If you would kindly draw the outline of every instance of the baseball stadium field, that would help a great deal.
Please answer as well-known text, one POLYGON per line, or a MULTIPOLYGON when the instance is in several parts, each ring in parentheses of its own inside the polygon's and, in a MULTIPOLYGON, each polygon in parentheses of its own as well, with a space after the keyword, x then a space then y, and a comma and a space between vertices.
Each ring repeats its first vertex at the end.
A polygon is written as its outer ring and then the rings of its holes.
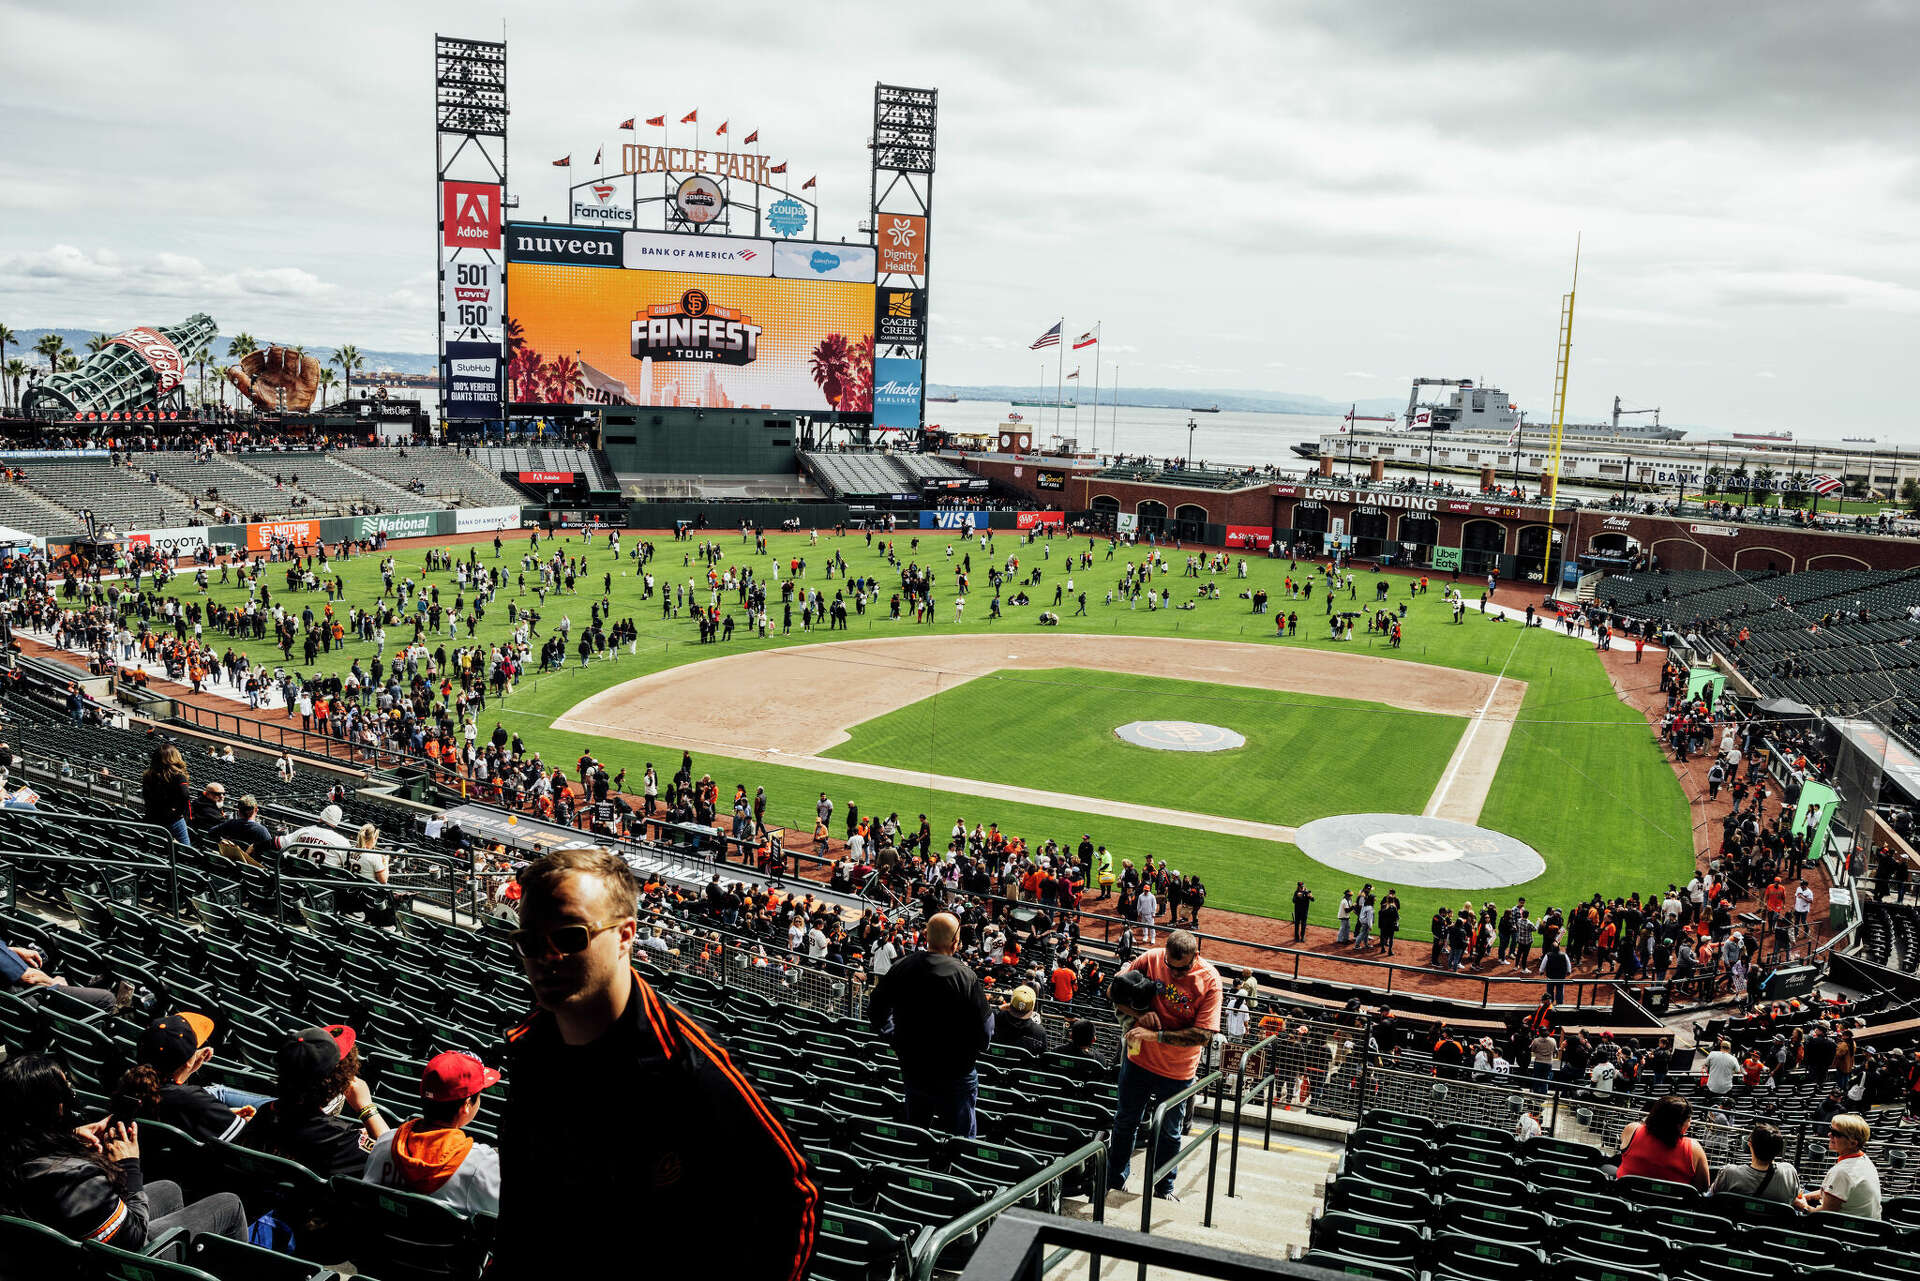
MULTIPOLYGON (((1361 571, 1333 609, 1372 612, 1377 582, 1404 617, 1402 645, 1359 629, 1347 640, 1330 639, 1323 584, 1311 562, 1234 557, 1224 571, 1184 576, 1188 551, 1167 551, 1168 609, 1106 598, 1146 549, 1093 543, 1091 567, 1069 568, 1087 538, 963 540, 944 533, 900 532, 898 558, 935 567, 937 607, 930 622, 888 618, 899 575, 864 535, 771 535, 766 556, 735 532, 707 534, 724 552, 717 569, 751 567, 761 579, 804 558, 800 585, 833 595, 847 584, 825 568, 837 552, 852 576, 875 575, 880 596, 842 630, 782 628, 778 588, 770 590, 771 636, 755 636, 730 591, 719 602, 742 625, 728 641, 702 644, 686 610, 664 619, 657 598, 646 600, 631 552, 646 536, 625 533, 617 556, 604 536, 541 536, 538 554, 588 558, 576 592, 538 596, 525 533, 451 548, 511 575, 472 637, 428 637, 429 648, 508 640, 507 602, 539 609, 542 639, 568 617, 578 639, 610 573, 611 618, 632 620, 638 643, 583 667, 571 646, 564 670, 530 674, 479 718, 483 736, 497 718, 553 763, 569 765, 584 748, 636 781, 650 760, 665 779, 687 749, 729 796, 735 782, 768 789, 771 820, 809 828, 818 793, 911 823, 924 811, 942 834, 959 817, 1039 840, 1077 841, 1085 831, 1123 858, 1161 857, 1207 881, 1210 907, 1285 916, 1296 878, 1317 887, 1316 921, 1328 921, 1348 876, 1311 860, 1291 842, 1295 826, 1329 815, 1385 812, 1455 819, 1524 840, 1545 858, 1546 872, 1509 892, 1563 906, 1578 896, 1657 890, 1686 877, 1694 859, 1687 800, 1644 718, 1618 699, 1591 642, 1477 613, 1478 582, 1462 579, 1468 609, 1459 624, 1443 600, 1444 576, 1416 595, 1408 578, 1361 571), (1245 743, 1218 751, 1168 751, 1124 741, 1115 731, 1136 722, 1192 722, 1229 731, 1245 743), (1042 572, 1031 603, 989 619, 988 562, 1042 572), (972 557, 972 589, 957 623, 952 572, 972 557), (1298 635, 1276 639, 1273 611, 1298 613, 1298 635), (1316 578, 1310 599, 1289 599, 1287 579, 1316 578), (1244 594, 1264 589, 1270 612, 1256 615, 1244 594), (1053 588, 1071 575, 1075 586, 1056 607, 1053 588)), ((396 577, 436 586, 449 604, 457 590, 451 570, 424 571, 427 543, 329 562, 341 583, 335 614, 378 600, 384 554, 396 558, 396 577)), ((207 641, 306 676, 369 664, 375 647, 352 639, 308 666, 266 641, 239 642, 208 628, 207 641)), ((698 600, 708 599, 699 544, 656 533, 651 571, 666 586, 699 580, 698 600)), ((286 564, 270 563, 261 581, 290 610, 325 607, 321 591, 286 591, 286 564)), ((242 606, 246 587, 216 582, 203 594, 185 573, 164 594, 242 606)), ((1408 921, 1420 921, 1460 891, 1400 887, 1408 921)), ((388 626, 388 662, 412 628, 388 626)))

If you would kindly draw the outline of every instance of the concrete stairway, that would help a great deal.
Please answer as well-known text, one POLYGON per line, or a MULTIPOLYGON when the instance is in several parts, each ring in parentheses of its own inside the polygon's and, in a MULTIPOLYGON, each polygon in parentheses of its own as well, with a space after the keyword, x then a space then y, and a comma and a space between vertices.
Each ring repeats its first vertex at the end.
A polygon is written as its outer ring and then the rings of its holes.
MULTIPOLYGON (((1205 1227, 1207 1165, 1204 1147, 1181 1166, 1175 1185, 1179 1202, 1154 1201, 1152 1235, 1215 1246, 1270 1258, 1281 1258, 1305 1248, 1312 1211, 1320 1202, 1326 1180, 1341 1147, 1339 1139, 1275 1133, 1270 1151, 1262 1151, 1258 1129, 1242 1131, 1236 1197, 1227 1197, 1230 1129, 1223 1129, 1216 1178, 1213 1227, 1205 1227)), ((1144 1152, 1135 1156, 1131 1191, 1110 1192, 1106 1206, 1107 1225, 1138 1231, 1141 1204, 1140 1178, 1144 1152)), ((1138 1266, 1103 1260, 1101 1278, 1132 1281, 1138 1266)), ((1086 1276, 1086 1261, 1064 1262, 1054 1275, 1071 1278, 1086 1276)), ((1074 1218, 1091 1219, 1091 1203, 1070 1201, 1065 1211, 1074 1218)), ((1149 1278, 1181 1275, 1149 1269, 1149 1278)))

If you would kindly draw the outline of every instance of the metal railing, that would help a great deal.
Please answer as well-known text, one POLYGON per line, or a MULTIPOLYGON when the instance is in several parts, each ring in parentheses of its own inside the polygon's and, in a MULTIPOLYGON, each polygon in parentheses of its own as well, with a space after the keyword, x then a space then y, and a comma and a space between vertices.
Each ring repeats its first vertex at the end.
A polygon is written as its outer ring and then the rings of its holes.
MULTIPOLYGON (((909 1274, 913 1281, 930 1281, 941 1255, 951 1245, 985 1223, 1009 1211, 1021 1201, 1091 1164, 1093 1222, 1104 1223, 1108 1145, 1099 1139, 1085 1143, 1024 1180, 963 1215, 925 1233, 910 1251, 909 1274)), ((1099 1260, 1096 1253, 1088 1276, 1095 1278, 1099 1276, 1099 1260)), ((1058 1256, 1046 1265, 1049 1269, 1060 1260, 1058 1256)))
MULTIPOLYGON (((1158 1150, 1161 1125, 1170 1111, 1183 1105, 1211 1087, 1221 1086, 1223 1073, 1215 1071, 1197 1079, 1175 1094, 1162 1101, 1155 1109, 1149 1122, 1148 1155, 1149 1168, 1143 1181, 1141 1197, 1141 1234, 1150 1234, 1152 1226, 1153 1188, 1161 1178, 1175 1171, 1179 1163, 1204 1144, 1209 1146, 1205 1206, 1202 1226, 1212 1228, 1217 1163, 1221 1100, 1216 1093, 1214 1119, 1162 1163, 1153 1166, 1152 1159, 1158 1150)), ((1115 1133, 1113 1142, 1131 1144, 1135 1136, 1115 1133)), ((1139 1266, 1139 1281, 1145 1281, 1146 1265, 1144 1261, 1139 1266)))
POLYGON ((1285 1032, 1275 1032, 1240 1052, 1234 1092, 1235 1100, 1229 1155, 1229 1177, 1227 1195, 1230 1200, 1236 1198, 1239 1143, 1243 1112, 1256 1097, 1265 1094, 1266 1112, 1262 1144, 1263 1150, 1270 1150, 1275 1089, 1279 1078, 1277 1070, 1267 1071, 1257 1079, 1253 1093, 1249 1094, 1246 1087, 1247 1068, 1250 1062, 1257 1062, 1264 1070, 1268 1065, 1264 1056, 1269 1048, 1283 1040, 1285 1032))
POLYGON ((1087 1254, 1093 1263, 1088 1276, 1097 1277, 1101 1257, 1137 1262, 1143 1273, 1148 1265, 1172 1274, 1214 1278, 1220 1281, 1338 1281, 1336 1272, 1283 1259, 1257 1256, 1211 1246, 1140 1235, 1111 1226, 1011 1209, 997 1219, 969 1261, 960 1281, 1041 1281, 1059 1262, 1076 1254, 1087 1254))

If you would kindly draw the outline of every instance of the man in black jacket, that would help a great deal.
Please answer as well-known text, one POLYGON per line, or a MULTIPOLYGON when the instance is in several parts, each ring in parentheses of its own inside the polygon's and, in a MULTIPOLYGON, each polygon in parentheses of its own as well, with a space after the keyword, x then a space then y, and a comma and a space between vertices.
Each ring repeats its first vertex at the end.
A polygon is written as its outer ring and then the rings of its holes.
POLYGON ((803 1281, 813 1256, 819 1197, 798 1148, 723 1049, 687 1016, 664 1002, 630 965, 639 885, 624 860, 601 849, 568 849, 547 855, 522 870, 521 928, 512 937, 540 1007, 507 1037, 508 1097, 499 1138, 503 1185, 491 1281, 582 1275, 593 1265, 632 1267, 637 1256, 661 1276, 702 1272, 734 1278, 803 1281), (741 1232, 743 1206, 755 1229, 741 1232))
POLYGON ((988 1006, 982 981, 968 965, 956 958, 960 929, 959 919, 942 911, 928 920, 926 949, 896 962, 876 986, 868 1004, 871 1027, 888 1036, 898 1055, 906 1089, 908 1123, 923 1126, 935 1124, 961 1136, 974 1136, 978 1078, 974 1063, 992 1040, 993 1015, 988 1006))

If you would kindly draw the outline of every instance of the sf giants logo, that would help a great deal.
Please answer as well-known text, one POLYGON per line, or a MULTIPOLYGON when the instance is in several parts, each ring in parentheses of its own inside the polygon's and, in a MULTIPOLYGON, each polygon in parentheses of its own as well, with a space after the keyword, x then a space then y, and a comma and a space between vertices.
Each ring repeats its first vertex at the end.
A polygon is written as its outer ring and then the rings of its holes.
POLYGON ((185 374, 186 363, 180 352, 170 340, 152 329, 143 327, 130 330, 115 337, 111 343, 130 347, 140 354, 154 371, 157 379, 156 393, 161 394, 169 392, 182 382, 185 374))
POLYGON ((453 248, 497 249, 501 247, 501 187, 497 184, 465 182, 444 182, 442 186, 443 245, 453 248))

